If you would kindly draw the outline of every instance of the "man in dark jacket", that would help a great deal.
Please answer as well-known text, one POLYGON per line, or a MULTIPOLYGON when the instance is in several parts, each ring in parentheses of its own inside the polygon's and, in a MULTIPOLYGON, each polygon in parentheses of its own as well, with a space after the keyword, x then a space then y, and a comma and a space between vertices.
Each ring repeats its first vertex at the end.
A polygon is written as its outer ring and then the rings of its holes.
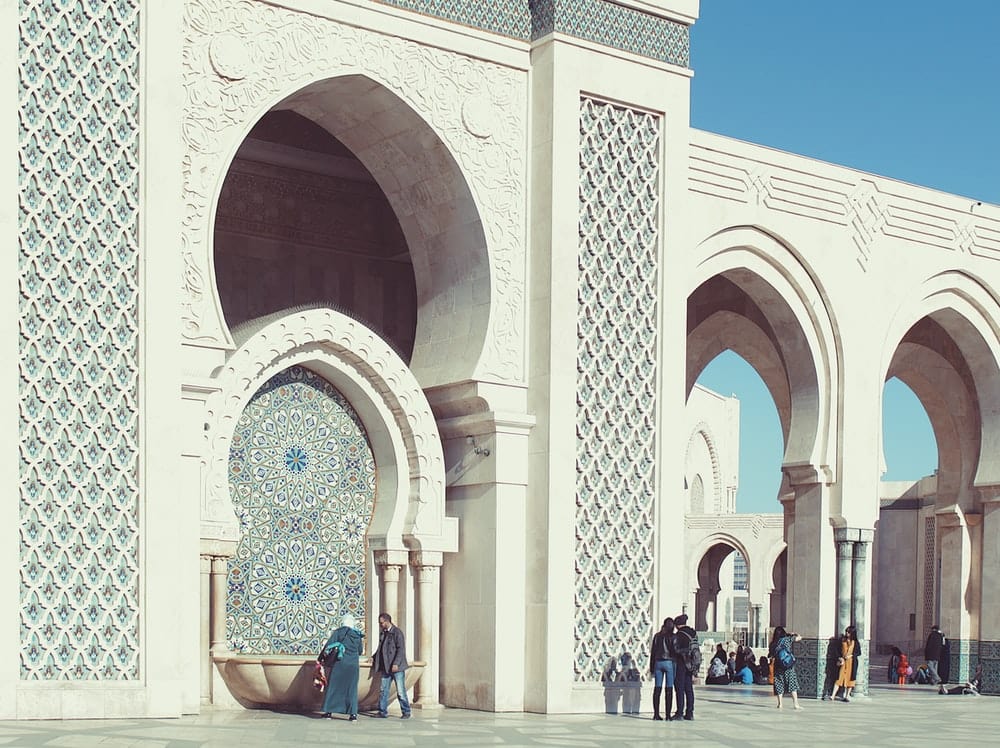
POLYGON ((673 618, 678 630, 674 633, 675 673, 674 687, 676 694, 677 711, 670 719, 675 720, 683 719, 688 720, 694 720, 694 701, 693 678, 695 674, 690 671, 688 665, 688 659, 685 654, 692 647, 698 647, 698 637, 694 629, 687 625, 688 619, 686 613, 673 618))
POLYGON ((403 632, 393 624, 390 614, 382 612, 379 616, 380 635, 378 647, 373 657, 373 665, 381 677, 380 691, 378 707, 378 717, 385 718, 387 714, 390 684, 394 681, 402 714, 401 719, 410 719, 411 711, 405 684, 405 671, 408 665, 405 653, 405 641, 403 632))
POLYGON ((938 666, 944 644, 944 635, 939 631, 939 626, 935 624, 931 628, 930 634, 927 639, 924 652, 924 656, 926 660, 932 684, 937 685, 942 682, 941 678, 938 672, 938 666))

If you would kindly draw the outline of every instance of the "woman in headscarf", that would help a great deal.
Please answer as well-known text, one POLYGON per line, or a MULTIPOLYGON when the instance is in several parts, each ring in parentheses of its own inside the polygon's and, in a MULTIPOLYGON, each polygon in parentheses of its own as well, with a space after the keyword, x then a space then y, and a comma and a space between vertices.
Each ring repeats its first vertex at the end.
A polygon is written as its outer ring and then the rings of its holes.
POLYGON ((357 626, 356 618, 348 614, 343 616, 341 626, 332 632, 321 652, 320 657, 327 669, 328 681, 323 706, 323 717, 330 717, 333 712, 349 715, 350 721, 357 721, 358 708, 359 657, 364 647, 364 634, 357 626))

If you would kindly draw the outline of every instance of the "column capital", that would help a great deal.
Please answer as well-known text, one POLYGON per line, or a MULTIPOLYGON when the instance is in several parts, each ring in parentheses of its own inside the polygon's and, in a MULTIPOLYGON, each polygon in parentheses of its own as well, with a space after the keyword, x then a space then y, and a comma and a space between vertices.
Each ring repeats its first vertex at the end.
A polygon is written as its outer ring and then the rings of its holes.
POLYGON ((392 566, 402 567, 407 565, 408 561, 409 552, 405 550, 397 550, 381 549, 373 552, 374 564, 381 567, 392 566))
POLYGON ((801 463, 797 464, 784 464, 781 469, 788 478, 790 485, 794 487, 816 484, 830 485, 833 481, 833 471, 827 466, 808 463, 801 463))
POLYGON ((421 568, 426 568, 431 567, 438 568, 443 565, 443 553, 438 551, 414 551, 410 553, 409 562, 412 567, 421 568))

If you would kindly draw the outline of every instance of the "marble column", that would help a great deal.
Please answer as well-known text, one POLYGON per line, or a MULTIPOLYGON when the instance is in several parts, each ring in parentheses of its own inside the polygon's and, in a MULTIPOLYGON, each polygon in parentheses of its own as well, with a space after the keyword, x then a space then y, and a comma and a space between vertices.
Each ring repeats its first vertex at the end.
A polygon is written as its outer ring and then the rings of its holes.
POLYGON ((210 655, 211 645, 211 579, 212 557, 207 555, 200 555, 200 608, 201 612, 200 631, 201 683, 200 698, 203 705, 212 703, 212 663, 210 655))
POLYGON ((380 605, 378 613, 388 613, 396 625, 405 629, 404 623, 403 608, 401 602, 401 585, 403 581, 402 571, 408 560, 408 552, 396 550, 380 550, 375 552, 374 558, 381 584, 380 589, 380 605))
POLYGON ((414 571, 416 594, 416 609, 415 646, 413 658, 424 662, 424 669, 420 679, 417 683, 413 707, 423 709, 434 709, 439 708, 438 637, 440 626, 440 570, 442 562, 442 554, 434 552, 419 552, 411 554, 411 565, 414 571))
POLYGON ((837 613, 836 628, 838 633, 842 632, 851 622, 852 610, 852 571, 854 556, 854 541, 845 538, 849 531, 839 527, 835 532, 835 541, 837 549, 837 613))
POLYGON ((866 614, 867 604, 867 582, 870 571, 867 564, 868 552, 872 542, 874 531, 870 530, 859 530, 859 539, 853 543, 852 577, 852 622, 856 626, 859 638, 864 638, 866 634, 867 618, 866 614))
POLYGON ((228 651, 228 645, 226 639, 226 616, 228 573, 228 557, 212 556, 211 561, 210 584, 210 652, 214 655, 228 651))

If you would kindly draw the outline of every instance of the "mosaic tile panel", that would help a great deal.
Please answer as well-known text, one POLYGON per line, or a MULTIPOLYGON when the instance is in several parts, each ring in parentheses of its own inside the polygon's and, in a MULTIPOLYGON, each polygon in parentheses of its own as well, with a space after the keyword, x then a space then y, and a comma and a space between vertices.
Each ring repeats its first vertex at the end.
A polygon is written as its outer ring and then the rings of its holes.
POLYGON ((414 11, 488 31, 519 39, 528 40, 531 28, 531 13, 528 0, 375 0, 383 4, 414 11))
POLYGON ((274 653, 297 654, 317 652, 329 632, 346 612, 365 620, 366 532, 373 512, 376 481, 374 458, 360 419, 341 393, 312 371, 296 365, 270 378, 250 400, 235 428, 229 459, 230 492, 241 527, 241 537, 228 575, 227 632, 231 649, 254 654, 274 653))
POLYGON ((577 341, 577 422, 575 679, 599 683, 602 669, 611 658, 627 650, 642 663, 652 622, 655 507, 656 382, 660 121, 653 115, 585 98, 581 100, 580 125, 579 242, 577 341))
POLYGON ((977 664, 981 664, 983 668, 982 677, 982 692, 994 695, 1000 694, 1000 641, 979 641, 978 646, 978 660, 977 664))
POLYGON ((604 0, 466 0, 376 0, 383 4, 417 12, 521 40, 536 40, 554 32, 565 34, 636 54, 685 67, 690 65, 690 29, 685 24, 604 0))
POLYGON ((792 649, 796 659, 795 668, 799 683, 799 696, 819 698, 822 694, 826 677, 828 639, 821 639, 804 638, 793 644, 792 649))
POLYGON ((980 658, 980 650, 978 641, 962 639, 950 639, 950 661, 949 682, 956 683, 962 683, 968 681, 974 673, 976 665, 980 658))
POLYGON ((531 37, 537 39, 554 32, 558 32, 643 56, 685 67, 690 65, 690 29, 684 24, 604 0, 532 0, 531 37))
POLYGON ((139 678, 138 336, 139 90, 139 1, 25 0, 19 3, 18 128, 19 289, 20 557, 21 680, 133 680, 139 678))

